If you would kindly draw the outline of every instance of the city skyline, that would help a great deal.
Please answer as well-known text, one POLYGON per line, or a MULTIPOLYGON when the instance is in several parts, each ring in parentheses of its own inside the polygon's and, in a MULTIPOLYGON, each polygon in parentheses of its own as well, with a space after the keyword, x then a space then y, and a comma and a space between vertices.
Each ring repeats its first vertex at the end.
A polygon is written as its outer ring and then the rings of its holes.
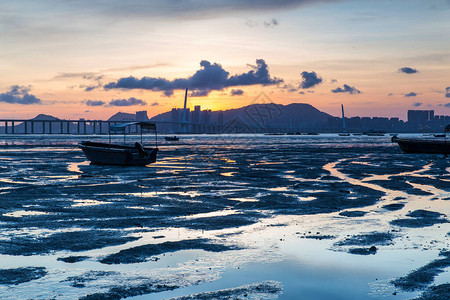
POLYGON ((106 4, 96 1, 62 2, 49 0, 36 3, 29 1, 5 1, 0 4, 0 32, 4 38, 0 47, 0 60, 4 71, 0 77, 0 118, 31 118, 40 113, 47 113, 61 118, 72 119, 83 117, 91 119, 104 119, 118 111, 148 110, 149 118, 181 105, 185 88, 190 88, 190 109, 197 105, 213 110, 223 110, 250 105, 262 91, 275 103, 286 105, 290 103, 307 103, 328 114, 339 116, 341 102, 346 108, 346 116, 397 117, 406 121, 406 111, 413 109, 434 110, 437 115, 450 115, 450 42, 442 37, 450 34, 450 2, 445 0, 381 1, 261 1, 257 3, 246 1, 145 2, 137 0, 125 3, 110 1, 106 4))

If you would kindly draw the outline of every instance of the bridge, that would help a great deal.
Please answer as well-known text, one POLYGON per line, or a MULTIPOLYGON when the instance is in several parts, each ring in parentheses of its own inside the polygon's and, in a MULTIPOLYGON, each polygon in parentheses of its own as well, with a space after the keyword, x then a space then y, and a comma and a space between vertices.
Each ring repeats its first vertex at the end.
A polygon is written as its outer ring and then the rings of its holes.
MULTIPOLYGON (((128 121, 83 120, 85 119, 75 120, 65 120, 61 119, 49 120, 34 120, 12 119, 0 119, 0 134, 69 134, 88 135, 92 134, 105 135, 109 134, 109 129, 111 125, 119 124, 128 121)), ((251 127, 240 121, 234 121, 230 122, 225 125, 211 124, 200 124, 189 122, 151 121, 149 122, 154 122, 157 126, 159 132, 164 133, 174 133, 178 134, 183 133, 193 134, 198 133, 218 134, 223 133, 266 133, 309 132, 315 132, 318 128, 274 128, 254 126, 251 127)), ((139 126, 130 126, 126 134, 140 134, 140 130, 139 126)))

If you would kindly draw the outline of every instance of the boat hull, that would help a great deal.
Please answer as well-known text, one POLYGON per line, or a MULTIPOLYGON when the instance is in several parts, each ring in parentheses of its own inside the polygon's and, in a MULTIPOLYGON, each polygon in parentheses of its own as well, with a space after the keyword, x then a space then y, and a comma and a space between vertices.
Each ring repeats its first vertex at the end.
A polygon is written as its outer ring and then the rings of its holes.
POLYGON ((83 141, 78 145, 92 164, 109 165, 141 166, 144 166, 156 162, 156 159, 158 148, 146 148, 142 147, 140 151, 137 147, 135 147, 93 142, 87 142, 83 141))
POLYGON ((408 153, 419 153, 438 154, 442 154, 446 155, 450 154, 450 141, 442 140, 431 140, 409 139, 404 139, 393 137, 392 141, 397 143, 403 152, 408 153))

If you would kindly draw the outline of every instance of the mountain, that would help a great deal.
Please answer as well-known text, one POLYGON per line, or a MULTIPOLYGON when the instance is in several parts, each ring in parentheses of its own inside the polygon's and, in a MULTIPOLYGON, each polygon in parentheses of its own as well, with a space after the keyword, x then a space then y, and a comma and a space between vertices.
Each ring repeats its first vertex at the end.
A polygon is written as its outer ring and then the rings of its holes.
POLYGON ((40 114, 35 117, 29 120, 40 121, 49 121, 58 120, 60 119, 53 116, 44 114, 40 114))
POLYGON ((136 114, 127 113, 119 112, 109 118, 108 121, 136 121, 136 114))
MULTIPOLYGON (((236 121, 242 126, 249 128, 307 128, 322 127, 327 123, 328 119, 331 115, 320 111, 311 105, 303 103, 294 103, 287 105, 270 103, 266 104, 254 104, 239 108, 222 111, 211 111, 211 124, 222 124, 226 126, 232 123, 236 125, 236 121)), ((167 112, 151 118, 152 121, 163 121, 168 122, 172 121, 172 112, 167 112)), ((186 120, 193 120, 194 111, 190 111, 189 115, 186 120)))

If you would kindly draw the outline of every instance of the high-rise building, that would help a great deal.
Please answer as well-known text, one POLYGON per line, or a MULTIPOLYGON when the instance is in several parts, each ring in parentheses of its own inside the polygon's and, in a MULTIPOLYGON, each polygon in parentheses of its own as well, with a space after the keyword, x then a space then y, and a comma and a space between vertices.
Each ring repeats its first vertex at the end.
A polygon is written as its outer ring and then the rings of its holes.
POLYGON ((147 111, 137 111, 136 114, 136 121, 145 121, 149 120, 148 118, 147 111))
POLYGON ((434 117, 434 110, 408 110, 408 122, 410 122, 416 124, 425 124, 429 121, 431 121, 434 117))
POLYGON ((218 123, 219 125, 223 125, 224 123, 224 116, 223 111, 219 111, 218 118, 218 123))
POLYGON ((201 107, 202 106, 198 105, 194 107, 192 123, 197 124, 201 123, 200 122, 200 119, 201 107))

